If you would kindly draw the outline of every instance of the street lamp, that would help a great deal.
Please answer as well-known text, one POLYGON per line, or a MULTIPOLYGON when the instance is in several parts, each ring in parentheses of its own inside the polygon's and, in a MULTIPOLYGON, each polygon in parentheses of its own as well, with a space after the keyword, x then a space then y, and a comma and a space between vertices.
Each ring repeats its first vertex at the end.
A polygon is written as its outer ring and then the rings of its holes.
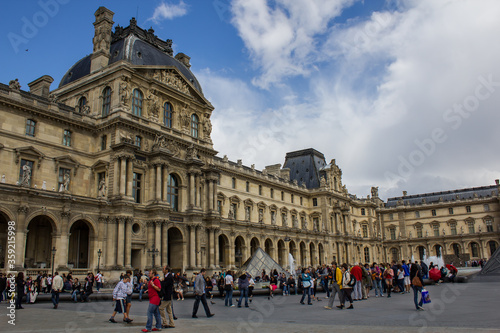
POLYGON ((56 249, 54 246, 51 251, 52 251, 52 278, 54 275, 54 271, 55 259, 56 249))
POLYGON ((148 253, 152 256, 152 266, 154 269, 155 265, 155 257, 158 255, 159 251, 159 250, 155 248, 155 244, 154 243, 152 247, 149 251, 148 249, 148 253))
POLYGON ((102 250, 100 248, 97 252, 98 256, 98 265, 97 270, 99 273, 100 268, 99 270, 100 266, 100 258, 102 254, 102 250))

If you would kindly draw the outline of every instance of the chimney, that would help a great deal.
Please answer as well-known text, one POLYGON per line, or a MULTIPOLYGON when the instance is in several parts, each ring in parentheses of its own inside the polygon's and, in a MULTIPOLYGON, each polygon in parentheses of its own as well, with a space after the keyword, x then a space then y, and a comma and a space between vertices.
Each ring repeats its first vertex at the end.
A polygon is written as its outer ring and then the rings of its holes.
POLYGON ((94 21, 95 33, 93 40, 93 53, 91 57, 91 72, 97 71, 108 65, 110 54, 110 48, 113 23, 113 17, 114 13, 105 7, 99 7, 95 13, 95 23, 94 21))
POLYGON ((191 66, 190 61, 191 58, 185 54, 183 53, 179 53, 175 56, 175 60, 176 59, 182 63, 188 68, 192 67, 191 66))
POLYGON ((50 90, 50 86, 51 84, 54 80, 51 76, 45 75, 29 83, 28 84, 28 85, 30 89, 30 93, 43 97, 47 98, 49 95, 50 90))

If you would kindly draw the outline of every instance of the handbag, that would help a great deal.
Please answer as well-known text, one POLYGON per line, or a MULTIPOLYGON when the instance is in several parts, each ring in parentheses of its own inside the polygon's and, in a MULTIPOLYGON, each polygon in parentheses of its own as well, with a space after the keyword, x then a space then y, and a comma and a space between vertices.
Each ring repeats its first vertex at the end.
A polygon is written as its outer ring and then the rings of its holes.
POLYGON ((231 284, 226 284, 224 288, 226 292, 227 291, 231 291, 231 286, 232 288, 231 284))
POLYGON ((311 282, 309 281, 303 281, 302 283, 304 288, 308 288, 311 287, 311 282))
POLYGON ((424 304, 426 304, 431 303, 431 299, 430 298, 429 292, 424 288, 422 291, 422 300, 424 304))
POLYGON ((416 287, 421 287, 423 286, 419 277, 416 275, 412 280, 412 285, 416 287))

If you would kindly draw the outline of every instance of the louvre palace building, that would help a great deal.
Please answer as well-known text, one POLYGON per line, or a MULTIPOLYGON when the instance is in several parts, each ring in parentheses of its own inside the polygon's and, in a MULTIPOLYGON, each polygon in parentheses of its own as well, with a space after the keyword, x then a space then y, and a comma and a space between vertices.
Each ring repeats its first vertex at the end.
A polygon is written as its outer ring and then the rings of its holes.
POLYGON ((378 188, 372 187, 370 196, 361 198, 349 193, 342 181, 342 172, 334 158, 328 162, 322 153, 312 148, 285 153, 283 164, 269 165, 262 170, 221 156, 213 149, 211 117, 214 108, 204 96, 202 88, 190 69, 190 56, 172 51, 172 40, 160 40, 152 29, 143 30, 132 17, 127 27, 113 26, 113 12, 101 6, 95 13, 92 53, 76 62, 66 73, 57 87, 50 88, 53 80, 48 74, 28 83, 26 90, 15 78, 3 78, 10 84, 0 84, 0 271, 7 271, 9 251, 8 222, 15 221, 15 269, 28 272, 72 271, 76 275, 100 269, 108 279, 114 280, 126 269, 143 269, 167 264, 177 271, 194 272, 205 266, 209 271, 238 268, 260 247, 285 268, 288 264, 288 253, 293 254, 298 266, 319 265, 333 261, 353 263, 390 261, 440 255, 447 261, 459 265, 474 259, 489 258, 498 246, 500 239, 499 184, 443 192, 401 196, 383 201, 378 197, 378 188))

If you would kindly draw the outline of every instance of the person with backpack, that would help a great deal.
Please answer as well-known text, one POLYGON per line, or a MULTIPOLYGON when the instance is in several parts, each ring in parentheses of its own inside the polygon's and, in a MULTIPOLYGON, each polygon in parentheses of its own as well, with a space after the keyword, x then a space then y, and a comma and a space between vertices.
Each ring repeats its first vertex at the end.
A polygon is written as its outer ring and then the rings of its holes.
POLYGON ((308 269, 304 269, 302 274, 301 276, 301 280, 303 293, 302 297, 300 301, 300 304, 304 304, 304 300, 307 293, 308 299, 308 305, 312 305, 311 300, 311 296, 310 289, 312 285, 311 283, 311 279, 310 270, 308 269))
POLYGON ((424 279, 428 279, 429 278, 428 274, 429 272, 429 268, 425 262, 421 260, 420 262, 420 266, 422 271, 422 274, 424 279))
POLYGON ((341 304, 336 308, 343 309, 345 308, 345 300, 348 299, 350 303, 350 306, 346 308, 348 309, 353 309, 353 300, 351 296, 352 291, 356 281, 355 277, 351 275, 349 271, 348 266, 345 262, 341 267, 342 275, 342 297, 341 304))
POLYGON ((341 269, 337 267, 337 263, 336 262, 332 262, 332 290, 329 298, 329 302, 328 305, 323 308, 331 310, 333 305, 336 294, 338 293, 338 296, 340 304, 342 304, 342 274, 341 269))
POLYGON ((372 278, 374 286, 375 292, 375 297, 379 297, 379 293, 381 297, 385 296, 383 294, 381 281, 382 279, 382 273, 377 263, 373 263, 372 274, 372 278))

